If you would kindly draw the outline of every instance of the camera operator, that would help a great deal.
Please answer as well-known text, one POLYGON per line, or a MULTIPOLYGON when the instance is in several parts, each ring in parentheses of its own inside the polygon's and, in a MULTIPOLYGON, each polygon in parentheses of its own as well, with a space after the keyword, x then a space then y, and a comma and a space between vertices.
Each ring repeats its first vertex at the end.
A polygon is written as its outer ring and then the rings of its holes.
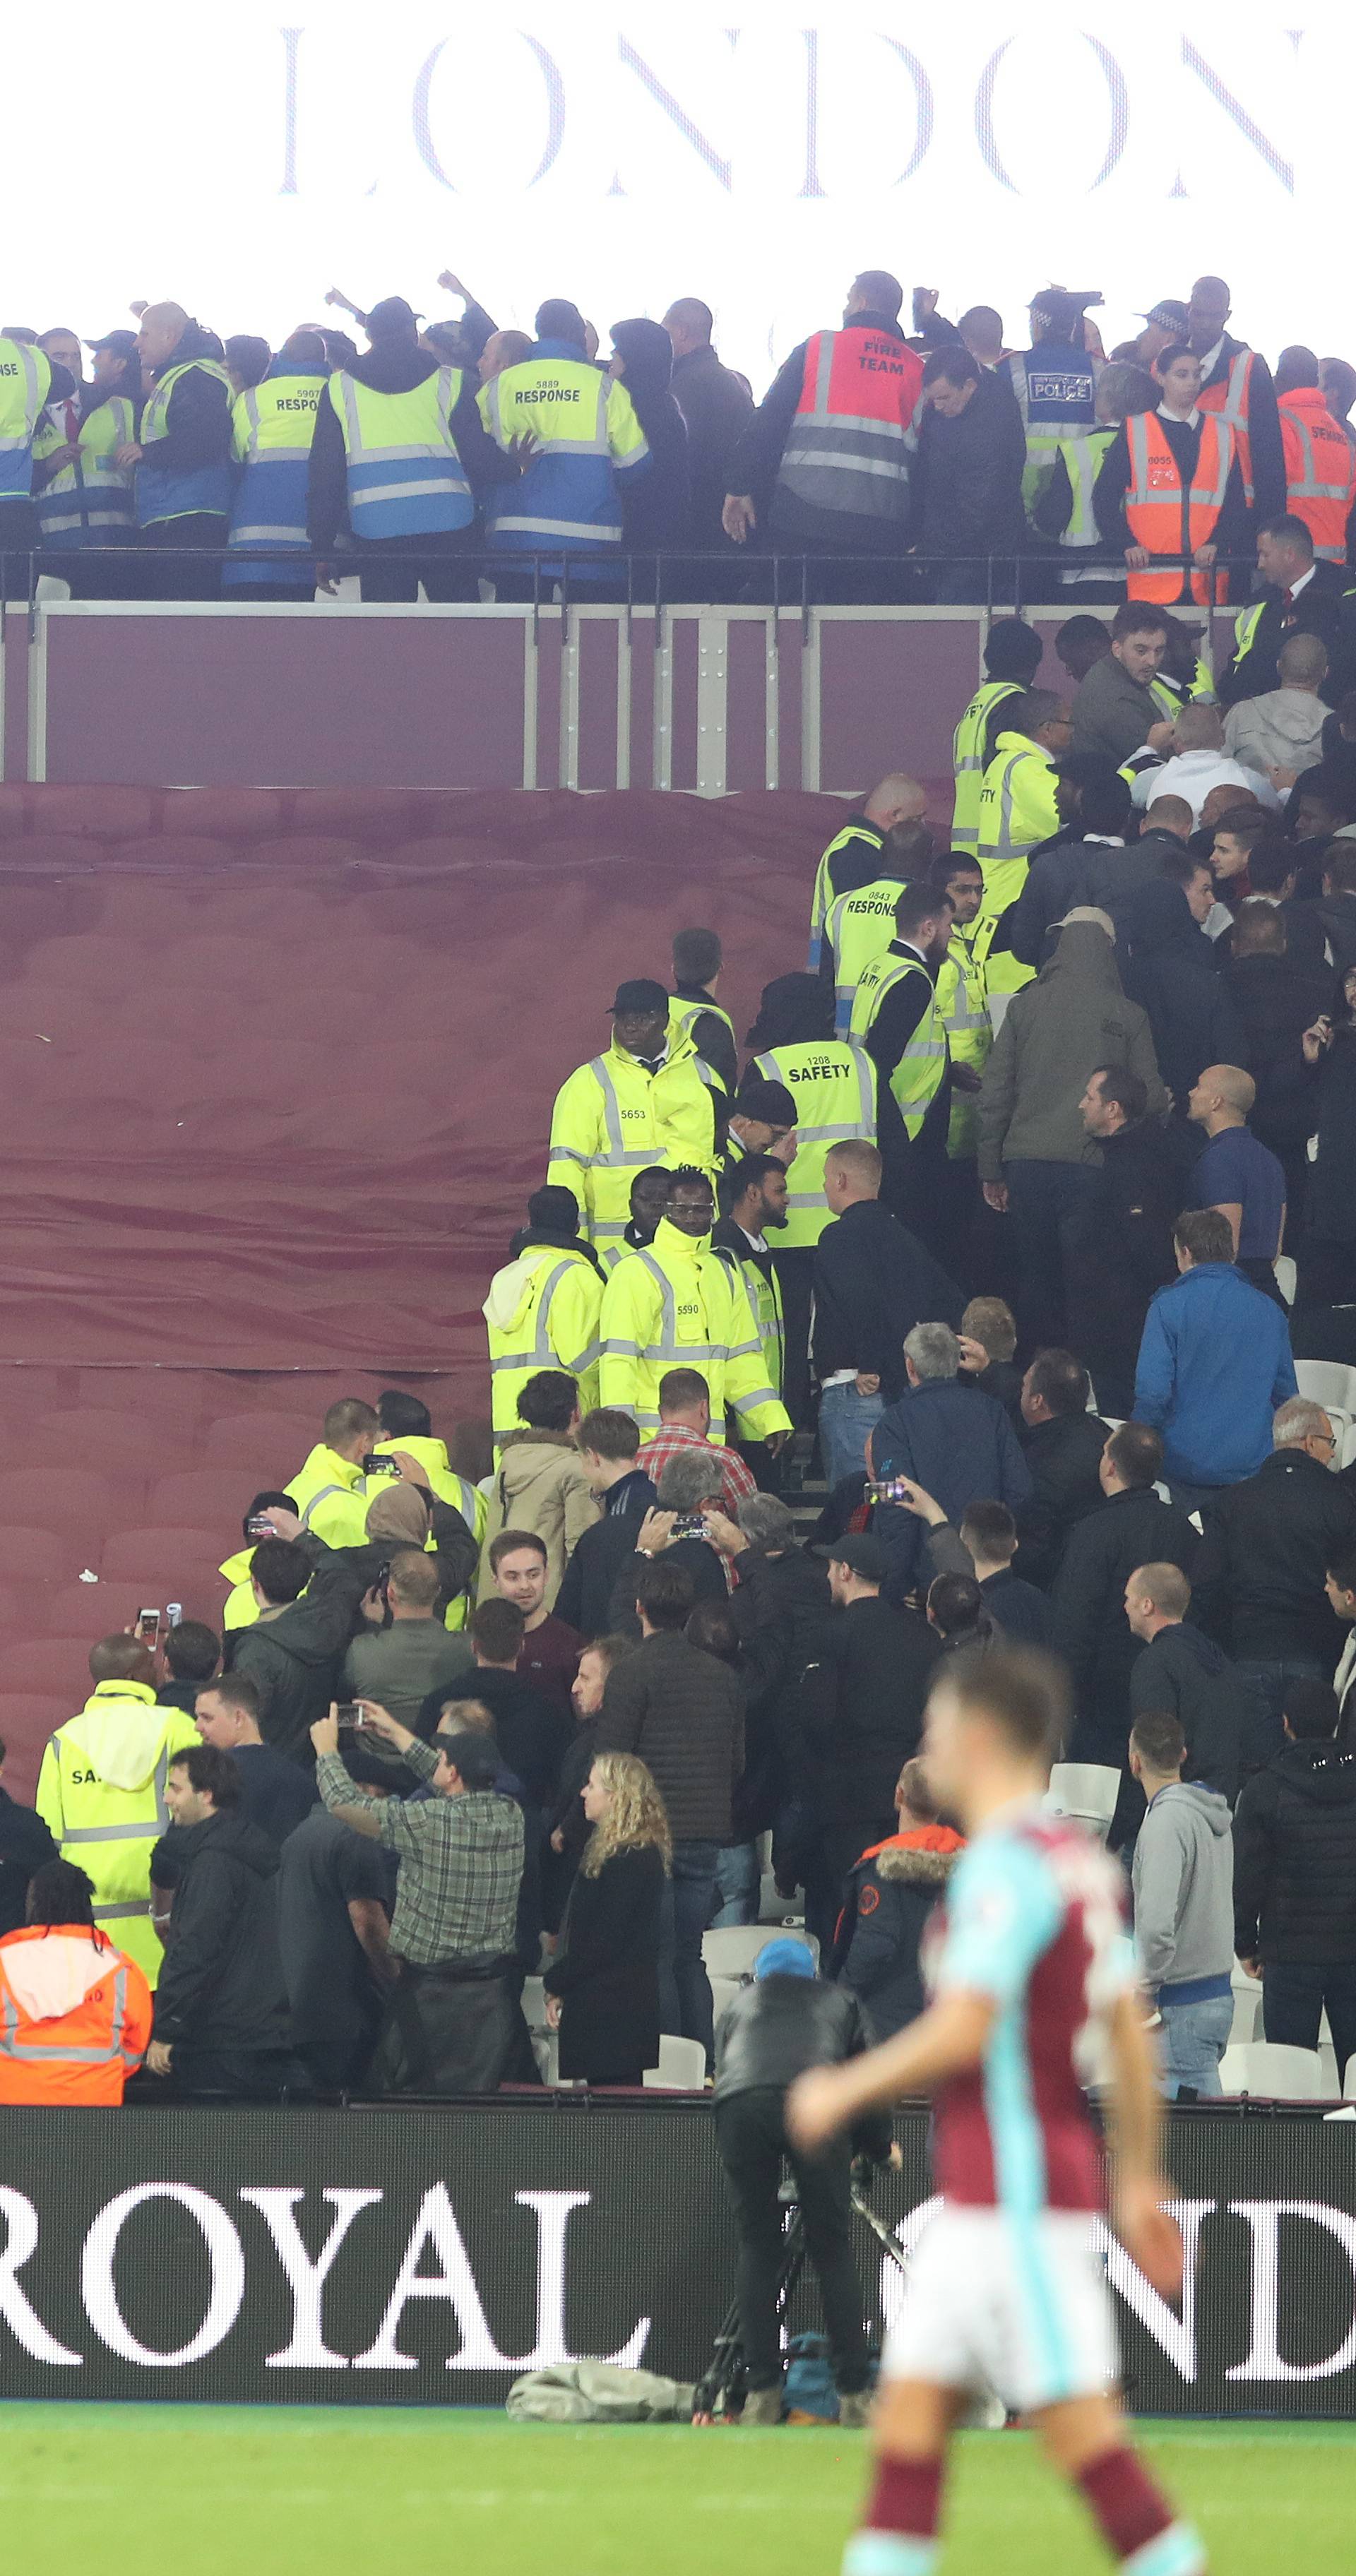
POLYGON ((791 2165, 810 2259, 818 2277, 843 2428, 867 2422, 868 2359, 862 2320, 862 2294, 851 2247, 851 2164, 854 2151, 898 2164, 887 2112, 875 2114, 823 2156, 807 2157, 789 2143, 784 2124, 785 2091, 803 2071, 860 2055, 866 2044, 858 2003, 848 1990, 819 1981, 808 1945, 791 1937, 769 1942, 758 1955, 753 1983, 733 1998, 717 2035, 715 2110, 718 2145, 734 2205, 740 2243, 737 2296, 748 2389, 742 2420, 747 2425, 773 2425, 781 2419, 782 2393, 777 2293, 784 2248, 779 2190, 784 2157, 791 2165))

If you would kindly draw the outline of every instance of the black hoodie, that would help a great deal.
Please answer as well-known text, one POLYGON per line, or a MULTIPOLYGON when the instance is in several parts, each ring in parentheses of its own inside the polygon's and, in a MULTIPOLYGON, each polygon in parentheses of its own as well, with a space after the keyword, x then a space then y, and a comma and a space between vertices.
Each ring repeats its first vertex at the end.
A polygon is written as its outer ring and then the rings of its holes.
POLYGON ((1192 917, 1184 888, 1173 880, 1162 877, 1140 887, 1116 908, 1118 959, 1124 993, 1143 1007, 1149 1019, 1160 1073, 1183 1115, 1188 1094, 1205 1066, 1218 1063, 1243 1064, 1244 1032, 1215 967, 1211 943, 1192 917))
POLYGON ((1356 1963, 1356 1755, 1340 1741, 1307 1739, 1286 1744, 1267 1769, 1244 1786, 1234 1822, 1235 1947, 1239 1956, 1277 1963, 1334 1966, 1356 1963))
POLYGON ((227 1808, 193 1826, 172 1826, 150 1856, 152 1885, 174 1885, 168 1944, 155 1999, 154 2037, 189 2052, 252 2053, 286 2048, 289 2036, 288 2012, 277 1937, 276 1885, 277 1847, 237 1808, 227 1808))
POLYGON ((671 390, 673 355, 668 333, 655 321, 636 319, 613 324, 611 339, 625 366, 622 379, 650 452, 651 463, 644 473, 622 477, 623 542, 626 549, 675 549, 689 541, 690 475, 687 424, 671 390))
POLYGON ((1238 1796, 1241 1772, 1261 1768, 1270 1750, 1265 1715, 1220 1647, 1198 1628, 1184 1621, 1168 1626, 1142 1648, 1130 1671, 1130 1704, 1132 1720, 1149 1713, 1168 1712, 1176 1717, 1186 1737, 1187 1751, 1182 1778, 1211 1787, 1234 1805, 1238 1796))
MULTIPOLYGON (((308 494, 308 537, 317 554, 330 553, 340 532, 348 530, 347 463, 342 426, 331 381, 319 403, 310 459, 308 494)), ((503 455, 485 430, 476 404, 477 379, 466 372, 450 419, 456 450, 477 504, 493 486, 519 479, 518 462, 503 455)), ((412 390, 438 372, 446 362, 407 337, 383 338, 355 361, 348 371, 359 384, 387 394, 412 390)), ((435 533, 426 540, 435 552, 440 541, 435 533)))

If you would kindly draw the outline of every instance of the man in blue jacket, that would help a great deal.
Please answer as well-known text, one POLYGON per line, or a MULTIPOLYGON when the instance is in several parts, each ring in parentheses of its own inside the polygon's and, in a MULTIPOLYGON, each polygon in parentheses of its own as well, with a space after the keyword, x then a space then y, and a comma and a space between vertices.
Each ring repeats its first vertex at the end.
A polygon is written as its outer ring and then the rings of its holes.
POLYGON ((1297 1389, 1286 1311, 1251 1285, 1234 1264, 1231 1222, 1216 1208, 1184 1211, 1173 1230, 1179 1278, 1156 1293, 1149 1307, 1136 1370, 1135 1419, 1162 1432, 1164 1470, 1175 1500, 1186 1510, 1254 1474, 1271 1451, 1272 1415, 1297 1389))
MULTIPOLYGON (((923 1321, 908 1334, 903 1347, 909 1391, 886 1410, 872 1436, 868 1455, 872 1476, 882 1486, 898 1478, 907 1478, 935 1498, 956 1528, 970 1503, 980 1498, 1002 1502, 1012 1509, 1030 1500, 1031 1475, 1002 1404, 979 1391, 957 1385, 962 1349, 949 1324, 923 1321)), ((914 1510, 887 1501, 878 1505, 873 1526, 888 1555, 888 1596, 896 1600, 914 1589, 924 1527, 914 1510)))

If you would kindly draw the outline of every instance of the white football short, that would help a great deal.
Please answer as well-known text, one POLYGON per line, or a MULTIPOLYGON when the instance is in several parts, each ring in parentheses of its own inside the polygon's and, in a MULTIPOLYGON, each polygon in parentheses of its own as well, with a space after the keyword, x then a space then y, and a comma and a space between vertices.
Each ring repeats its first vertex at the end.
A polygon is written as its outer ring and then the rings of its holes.
POLYGON ((1047 2210, 1028 2220, 989 2207, 943 2206, 925 2227, 910 2261, 899 2310, 886 2339, 881 2376, 978 2391, 993 2387, 1012 2411, 1026 2412, 1070 2398, 1106 2393, 1119 2377, 1119 2356, 1111 2299, 1101 2261, 1092 2248, 1090 2215, 1047 2210))

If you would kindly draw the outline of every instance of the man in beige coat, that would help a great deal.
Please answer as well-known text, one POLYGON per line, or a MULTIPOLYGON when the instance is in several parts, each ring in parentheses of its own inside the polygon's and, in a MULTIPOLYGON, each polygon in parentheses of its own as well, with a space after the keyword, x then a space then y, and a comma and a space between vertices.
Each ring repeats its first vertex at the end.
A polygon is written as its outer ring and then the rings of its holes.
POLYGON ((581 1534, 600 1518, 600 1504, 590 1488, 574 1435, 580 1418, 578 1382, 563 1371, 543 1370, 530 1378, 519 1394, 517 1406, 521 1427, 502 1435, 500 1464, 490 1491, 489 1512, 481 1558, 478 1598, 488 1599, 497 1589, 489 1561, 490 1543, 503 1528, 535 1534, 547 1549, 546 1608, 554 1603, 567 1560, 581 1534))
POLYGON ((1101 1155, 1084 1128, 1079 1106, 1091 1074, 1112 1065, 1133 1070, 1146 1085, 1149 1118, 1167 1117, 1172 1101, 1159 1073, 1149 1021, 1142 1007, 1125 996, 1116 964, 1114 925, 1108 913, 1081 906, 1066 915, 1055 954, 1033 982, 1012 996, 983 1072, 978 1108, 978 1170, 986 1202, 1013 1222, 1020 1268, 1023 1339, 1034 1345, 1065 1344, 1064 1238, 1075 1226, 1101 1155))

